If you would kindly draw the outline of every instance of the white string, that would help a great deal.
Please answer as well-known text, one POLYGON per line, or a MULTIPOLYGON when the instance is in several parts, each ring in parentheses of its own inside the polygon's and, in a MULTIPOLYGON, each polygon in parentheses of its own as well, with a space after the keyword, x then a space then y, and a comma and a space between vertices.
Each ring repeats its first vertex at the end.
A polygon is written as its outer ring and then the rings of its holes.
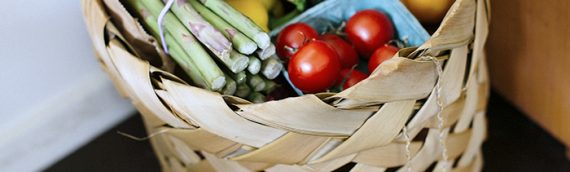
POLYGON ((161 11, 158 17, 157 22, 159 26, 159 34, 161 39, 161 43, 164 50, 166 54, 169 54, 168 48, 166 42, 164 34, 163 24, 164 18, 169 11, 172 6, 174 2, 174 0, 169 0, 165 5, 165 6, 161 11))
POLYGON ((439 139, 439 143, 442 148, 442 151, 443 171, 448 171, 448 160, 447 149, 445 141, 446 141, 444 129, 444 119, 442 115, 443 109, 444 109, 444 105, 443 100, 441 95, 442 91, 441 84, 441 77, 443 73, 443 70, 440 62, 434 57, 430 57, 430 58, 436 65, 436 67, 438 78, 436 85, 436 96, 438 108, 437 117, 438 121, 439 139))

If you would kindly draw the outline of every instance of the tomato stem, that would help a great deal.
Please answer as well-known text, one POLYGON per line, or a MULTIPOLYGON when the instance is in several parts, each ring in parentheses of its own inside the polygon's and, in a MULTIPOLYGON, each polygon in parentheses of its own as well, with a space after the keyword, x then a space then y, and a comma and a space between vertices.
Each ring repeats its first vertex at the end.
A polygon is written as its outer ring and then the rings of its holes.
POLYGON ((292 54, 295 54, 296 53, 298 49, 296 48, 295 48, 285 45, 284 48, 286 50, 292 54))

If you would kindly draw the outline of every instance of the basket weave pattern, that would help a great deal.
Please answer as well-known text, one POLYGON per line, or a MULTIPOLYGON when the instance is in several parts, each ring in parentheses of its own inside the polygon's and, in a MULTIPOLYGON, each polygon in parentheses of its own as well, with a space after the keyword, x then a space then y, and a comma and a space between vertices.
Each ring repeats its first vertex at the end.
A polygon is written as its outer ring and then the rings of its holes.
MULTIPOLYGON (((128 97, 143 116, 147 130, 151 135, 150 140, 164 171, 331 171, 351 163, 355 163, 350 171, 382 171, 393 168, 399 171, 424 171, 431 166, 434 171, 480 171, 482 164, 481 146, 486 134, 485 112, 489 88, 489 84, 484 48, 490 16, 488 2, 484 0, 457 0, 437 32, 423 45, 416 49, 403 49, 393 58, 385 63, 367 79, 355 86, 338 94, 322 93, 257 104, 232 96, 225 96, 194 87, 168 72, 168 62, 164 61, 160 69, 144 58, 145 51, 134 51, 124 44, 130 39, 142 40, 142 44, 158 46, 151 37, 144 37, 143 30, 139 27, 126 28, 128 33, 121 33, 110 20, 113 0, 83 0, 84 14, 97 55, 103 68, 109 75, 121 95, 128 97), (413 59, 405 58, 414 53, 419 53, 421 57, 413 59), (443 64, 442 73, 437 72, 438 64, 443 64)), ((136 23, 135 19, 122 19, 122 24, 136 23)))

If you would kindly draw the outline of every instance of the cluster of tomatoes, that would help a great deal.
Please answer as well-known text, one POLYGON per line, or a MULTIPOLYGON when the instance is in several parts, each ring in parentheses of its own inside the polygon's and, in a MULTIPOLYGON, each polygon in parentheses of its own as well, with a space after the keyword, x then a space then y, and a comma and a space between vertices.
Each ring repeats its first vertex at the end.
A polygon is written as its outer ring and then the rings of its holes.
POLYGON ((384 14, 375 10, 363 10, 358 12, 349 19, 346 24, 345 30, 347 41, 338 35, 330 33, 319 35, 315 29, 304 23, 298 23, 292 24, 283 29, 276 39, 277 53, 283 60, 288 61, 288 67, 289 77, 292 83, 298 88, 305 93, 316 93, 321 92, 336 86, 346 89, 367 78, 369 73, 373 71, 384 61, 392 57, 399 49, 387 43, 394 38, 394 28, 389 18, 384 14), (368 61, 368 71, 364 72, 360 71, 355 68, 359 61, 359 56, 368 61))

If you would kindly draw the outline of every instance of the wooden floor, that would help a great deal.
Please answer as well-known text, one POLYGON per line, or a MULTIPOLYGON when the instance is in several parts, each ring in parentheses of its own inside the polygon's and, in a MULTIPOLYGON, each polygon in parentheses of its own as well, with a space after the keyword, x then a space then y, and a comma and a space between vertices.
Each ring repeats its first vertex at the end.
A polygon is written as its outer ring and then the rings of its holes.
MULTIPOLYGON (((547 171, 552 172, 570 172, 570 161, 565 158, 565 148, 556 140, 535 124, 496 93, 492 93, 488 111, 489 127, 489 137, 483 148, 485 161, 484 171, 508 172, 512 171, 521 172, 547 171)), ((93 171, 120 171, 155 172, 160 170, 158 163, 152 152, 150 145, 147 141, 136 141, 117 134, 118 131, 141 137, 145 136, 144 130, 140 116, 135 115, 102 135, 90 143, 51 167, 46 171, 69 172, 80 171, 84 172, 93 171)))

